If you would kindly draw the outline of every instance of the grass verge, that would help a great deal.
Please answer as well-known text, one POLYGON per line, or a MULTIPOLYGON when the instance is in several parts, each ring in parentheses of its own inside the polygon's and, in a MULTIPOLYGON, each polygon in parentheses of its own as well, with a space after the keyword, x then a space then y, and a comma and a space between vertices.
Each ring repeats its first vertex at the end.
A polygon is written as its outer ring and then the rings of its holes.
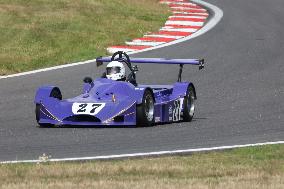
POLYGON ((44 188, 42 189, 55 188, 117 188, 129 189, 142 188, 148 189, 155 188, 159 189, 176 188, 192 188, 196 189, 211 188, 227 188, 231 189, 260 188, 266 189, 273 188, 280 189, 284 188, 284 145, 271 145, 267 146, 236 149, 222 152, 198 153, 188 156, 165 157, 159 158, 147 158, 127 160, 105 161, 80 162, 58 163, 24 164, 14 164, 0 165, 0 188, 6 188, 10 189, 19 188, 44 188))
POLYGON ((0 0, 0 75, 4 75, 19 72, 31 70, 90 59, 106 54, 106 46, 122 44, 126 41, 140 36, 149 31, 157 31, 159 27, 164 24, 169 14, 167 6, 159 4, 157 0, 52 0, 0 0))

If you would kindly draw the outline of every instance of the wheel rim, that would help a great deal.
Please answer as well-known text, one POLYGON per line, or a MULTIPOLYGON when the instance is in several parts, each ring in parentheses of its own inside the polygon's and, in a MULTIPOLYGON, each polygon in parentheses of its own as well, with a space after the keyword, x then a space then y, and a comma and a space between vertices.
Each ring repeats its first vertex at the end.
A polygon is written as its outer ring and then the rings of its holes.
POLYGON ((152 121, 153 120, 154 112, 154 102, 152 96, 153 95, 148 94, 145 99, 145 113, 148 121, 152 121))
POLYGON ((189 93, 188 101, 188 105, 189 115, 192 117, 194 115, 195 107, 194 100, 194 96, 192 92, 189 93))

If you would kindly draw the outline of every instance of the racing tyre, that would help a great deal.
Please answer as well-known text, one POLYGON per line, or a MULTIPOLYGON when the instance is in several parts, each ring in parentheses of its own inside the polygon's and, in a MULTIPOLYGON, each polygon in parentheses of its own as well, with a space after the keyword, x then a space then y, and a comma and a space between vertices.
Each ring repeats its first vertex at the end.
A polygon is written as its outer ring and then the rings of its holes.
POLYGON ((137 119, 137 126, 149 126, 153 125, 154 121, 154 98, 150 90, 145 90, 143 97, 142 102, 141 104, 137 105, 136 115, 137 119))
MULTIPOLYGON (((51 127, 54 125, 49 124, 45 124, 39 123, 40 116, 41 106, 40 104, 36 104, 35 112, 36 118, 37 124, 38 122, 39 127, 51 127)), ((59 88, 56 87, 52 89, 50 93, 50 97, 57 98, 58 100, 62 100, 62 96, 61 92, 59 88)))
POLYGON ((52 127, 52 125, 50 124, 45 124, 39 123, 40 115, 40 111, 41 105, 40 104, 36 104, 35 112, 36 116, 36 120, 38 124, 39 127, 52 127))
POLYGON ((194 104, 195 98, 195 92, 192 86, 190 85, 187 90, 187 93, 184 99, 184 103, 183 101, 184 106, 183 115, 183 119, 185 122, 189 122, 192 121, 193 115, 194 117, 195 107, 195 102, 194 104))
POLYGON ((51 91, 50 93, 50 97, 57 98, 58 100, 62 100, 62 95, 60 89, 58 87, 54 87, 51 91))

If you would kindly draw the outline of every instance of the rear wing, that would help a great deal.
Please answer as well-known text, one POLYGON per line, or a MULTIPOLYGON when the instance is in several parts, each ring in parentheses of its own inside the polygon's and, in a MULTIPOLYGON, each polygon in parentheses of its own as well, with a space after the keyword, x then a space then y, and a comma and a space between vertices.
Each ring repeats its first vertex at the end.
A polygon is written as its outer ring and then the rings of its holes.
MULTIPOLYGON (((199 69, 203 69, 204 67, 204 59, 174 59, 156 58, 129 58, 129 62, 131 63, 140 64, 170 64, 189 65, 195 65, 199 66, 199 69)), ((98 57, 96 60, 98 66, 102 65, 104 62, 107 63, 113 61, 113 59, 109 57, 98 57)), ((124 62, 124 59, 116 59, 116 61, 119 61, 124 62)))
POLYGON ((130 58, 125 52, 119 51, 112 55, 112 57, 98 57, 96 60, 97 66, 101 66, 104 62, 107 63, 113 61, 125 62, 131 71, 132 76, 133 74, 133 78, 135 78, 135 74, 138 70, 137 66, 133 66, 131 65, 132 63, 139 64, 178 64, 180 68, 178 78, 178 82, 181 82, 182 71, 183 69, 183 65, 195 65, 199 66, 199 70, 203 69, 204 67, 204 59, 175 59, 155 58, 130 58))

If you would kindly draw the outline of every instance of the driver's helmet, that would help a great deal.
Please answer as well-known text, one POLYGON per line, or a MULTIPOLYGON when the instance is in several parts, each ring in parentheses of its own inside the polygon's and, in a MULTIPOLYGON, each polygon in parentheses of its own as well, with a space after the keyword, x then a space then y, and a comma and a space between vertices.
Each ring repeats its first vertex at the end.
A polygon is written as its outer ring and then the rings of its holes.
POLYGON ((106 68, 106 76, 109 80, 110 79, 118 81, 125 81, 126 77, 125 68, 123 64, 124 63, 122 63, 118 61, 113 61, 109 63, 106 68))

